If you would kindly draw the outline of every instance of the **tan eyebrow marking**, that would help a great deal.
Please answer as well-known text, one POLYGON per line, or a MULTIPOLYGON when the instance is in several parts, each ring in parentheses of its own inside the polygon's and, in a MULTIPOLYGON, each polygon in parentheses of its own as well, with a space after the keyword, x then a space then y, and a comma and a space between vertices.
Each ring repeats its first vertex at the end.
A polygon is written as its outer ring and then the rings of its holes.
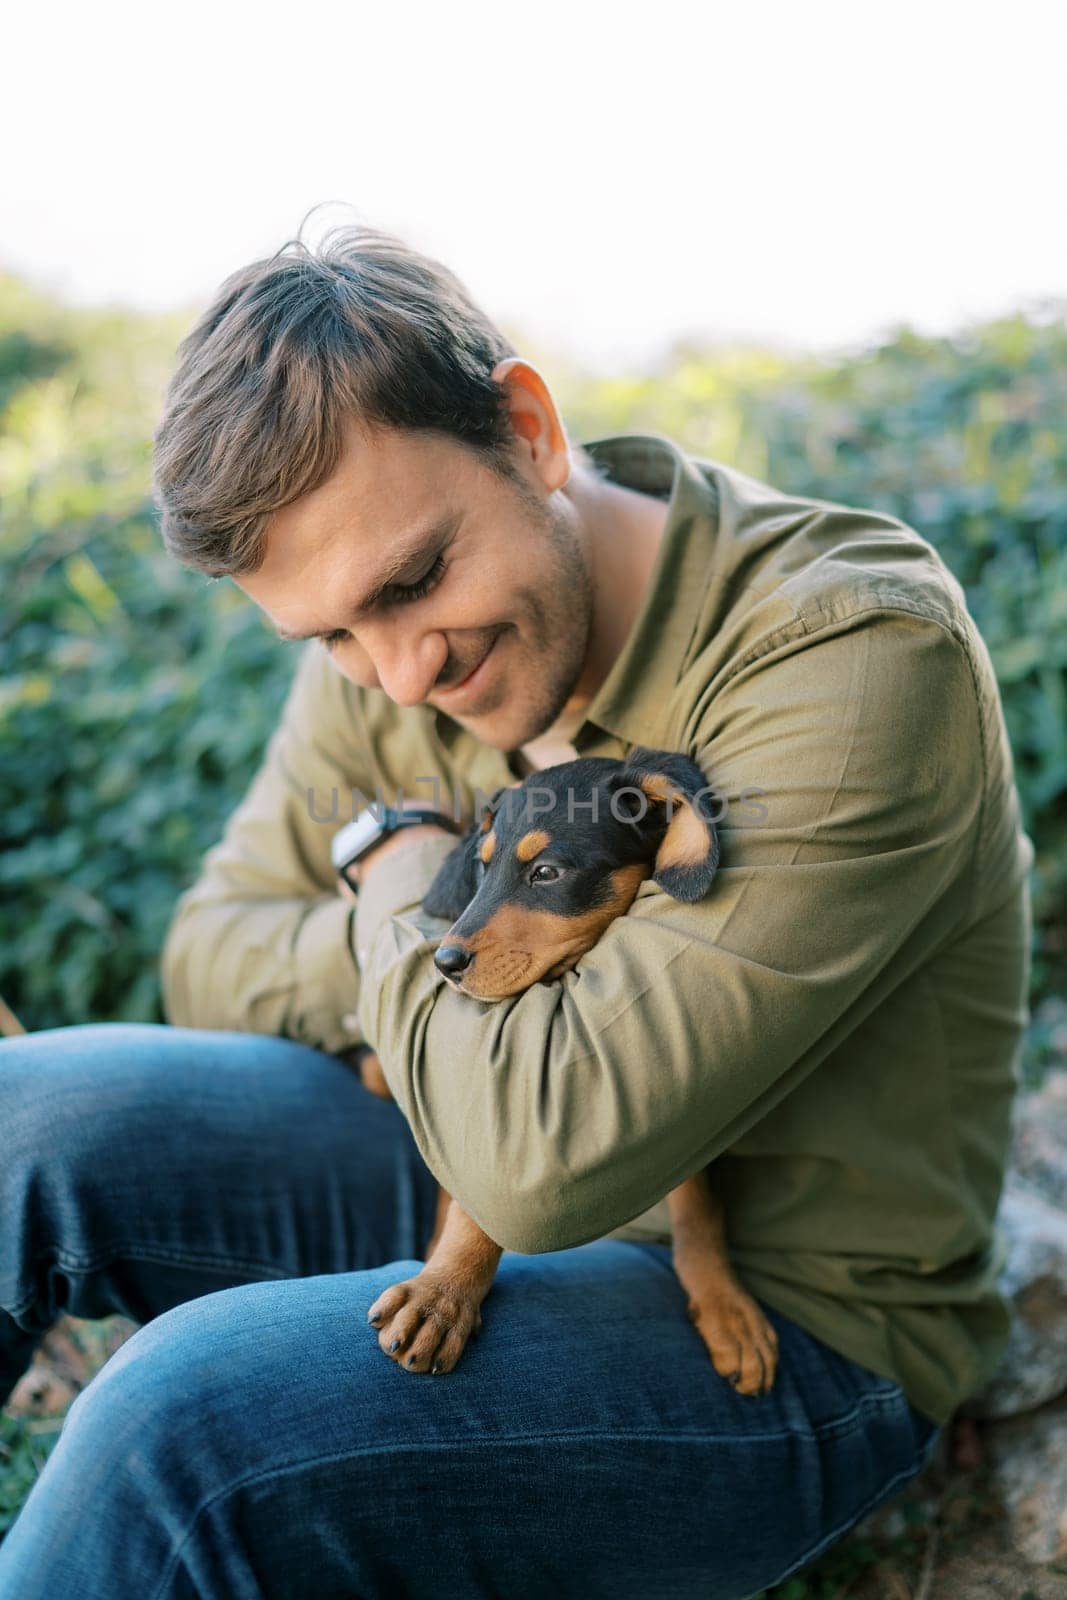
POLYGON ((522 836, 515 848, 515 853, 519 860, 525 862, 532 859, 549 845, 550 839, 549 834, 543 830, 533 830, 522 836))
POLYGON ((495 832, 490 831, 486 836, 481 845, 479 853, 483 863, 488 865, 492 858, 494 852, 496 841, 495 832))

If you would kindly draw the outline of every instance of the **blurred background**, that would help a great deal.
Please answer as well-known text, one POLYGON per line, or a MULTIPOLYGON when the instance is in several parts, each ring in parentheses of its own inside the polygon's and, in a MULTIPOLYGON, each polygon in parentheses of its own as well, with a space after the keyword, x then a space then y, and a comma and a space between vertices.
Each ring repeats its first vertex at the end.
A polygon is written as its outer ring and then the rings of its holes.
MULTIPOLYGON (((245 789, 276 719, 295 661, 239 590, 180 570, 162 549, 149 499, 151 436, 177 343, 226 274, 303 233, 355 218, 396 233, 448 264, 547 379, 573 439, 653 430, 790 492, 892 512, 932 541, 960 582, 996 665, 1035 862, 1032 1018, 1023 1074, 1033 1084, 1067 1051, 1067 103, 1067 11, 1060 3, 785 4, 542 5, 527 12, 479 2, 380 10, 308 0, 299 7, 191 4, 168 11, 105 3, 7 19, 0 204, 0 986, 8 1028, 161 1018, 157 958, 174 903, 245 789)), ((56 1430, 50 1420, 0 1423, 0 1531, 11 1518, 56 1430)), ((41 1411, 57 1410, 107 1347, 55 1356, 41 1411)))

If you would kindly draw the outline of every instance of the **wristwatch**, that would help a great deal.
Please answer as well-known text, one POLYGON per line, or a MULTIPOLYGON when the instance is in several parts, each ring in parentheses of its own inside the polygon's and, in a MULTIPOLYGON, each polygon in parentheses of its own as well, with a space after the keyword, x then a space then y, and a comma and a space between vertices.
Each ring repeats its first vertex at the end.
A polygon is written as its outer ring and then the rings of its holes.
POLYGON ((348 874, 348 869, 366 856, 387 837, 405 827, 423 823, 433 823, 458 836, 461 830, 454 819, 431 807, 400 808, 376 805, 362 809, 354 820, 338 831, 331 843, 331 860, 338 874, 354 889, 359 886, 348 874))

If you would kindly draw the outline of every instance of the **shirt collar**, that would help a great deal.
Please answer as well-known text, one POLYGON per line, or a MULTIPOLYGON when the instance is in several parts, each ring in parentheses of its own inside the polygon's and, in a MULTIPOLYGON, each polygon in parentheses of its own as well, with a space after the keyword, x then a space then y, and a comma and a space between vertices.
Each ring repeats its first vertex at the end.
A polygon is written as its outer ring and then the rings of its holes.
MULTIPOLYGON (((664 435, 652 433, 613 436, 582 443, 615 483, 668 498, 668 512, 657 557, 639 613, 611 670, 587 708, 584 721, 633 744, 654 743, 662 737, 664 707, 680 676, 707 587, 718 522, 718 492, 693 459, 664 435)), ((575 738, 576 747, 583 741, 581 728, 575 738)))
MULTIPOLYGON (((580 753, 606 749, 603 733, 629 744, 656 744, 662 737, 664 707, 680 677, 706 590, 718 526, 717 489, 692 458, 663 434, 644 433, 608 436, 581 443, 608 478, 618 484, 668 499, 668 512, 658 553, 641 609, 612 668, 591 701, 572 741, 580 753)), ((439 709, 434 714, 439 735, 450 748, 464 729, 439 709)))

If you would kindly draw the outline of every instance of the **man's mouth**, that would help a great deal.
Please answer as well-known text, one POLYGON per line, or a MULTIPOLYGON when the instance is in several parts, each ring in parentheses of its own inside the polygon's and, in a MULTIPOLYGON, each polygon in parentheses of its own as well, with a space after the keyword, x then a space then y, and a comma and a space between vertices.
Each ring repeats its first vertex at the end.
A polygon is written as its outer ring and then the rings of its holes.
POLYGON ((495 659, 495 647, 500 636, 498 634, 485 654, 466 677, 459 682, 437 692, 437 698, 444 702, 446 709, 450 709, 453 705, 461 703, 472 695, 477 693, 484 681, 487 670, 495 659))

